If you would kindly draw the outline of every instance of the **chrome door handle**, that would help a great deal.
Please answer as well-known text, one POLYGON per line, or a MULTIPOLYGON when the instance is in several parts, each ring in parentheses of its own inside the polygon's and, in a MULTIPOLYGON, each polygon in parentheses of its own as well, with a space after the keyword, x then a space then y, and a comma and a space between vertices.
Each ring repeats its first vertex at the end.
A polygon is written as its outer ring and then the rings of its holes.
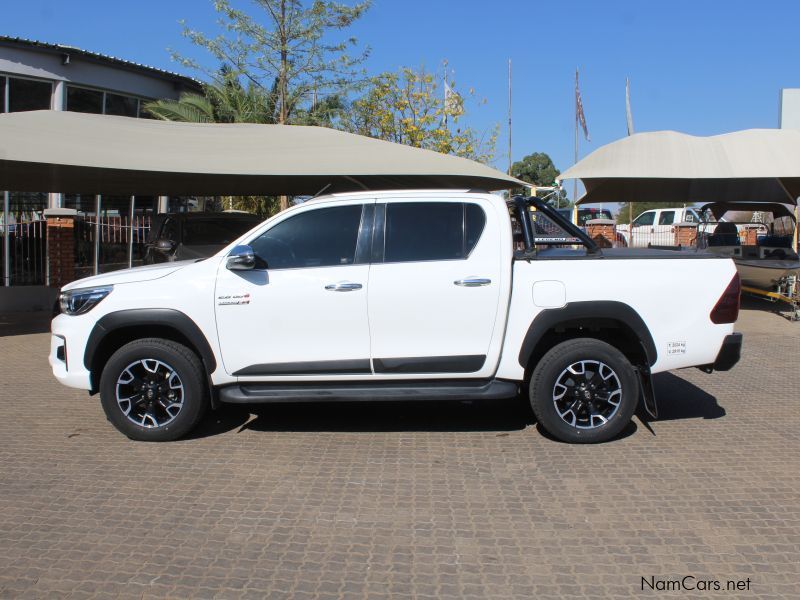
POLYGON ((491 279, 486 278, 472 277, 468 277, 466 278, 454 281, 454 285, 465 287, 477 287, 486 286, 491 284, 491 279))
POLYGON ((337 283, 325 285, 325 289, 329 291, 347 292, 362 289, 363 285, 359 283, 345 282, 339 282, 337 283))

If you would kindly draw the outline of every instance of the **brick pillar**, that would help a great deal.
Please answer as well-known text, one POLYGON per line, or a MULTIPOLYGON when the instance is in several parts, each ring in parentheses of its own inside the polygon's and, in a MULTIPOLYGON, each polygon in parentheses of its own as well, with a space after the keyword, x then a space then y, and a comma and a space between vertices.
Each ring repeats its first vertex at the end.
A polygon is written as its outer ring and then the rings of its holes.
POLYGON ((61 287, 75 279, 75 236, 74 232, 75 220, 77 211, 73 209, 54 208, 45 210, 44 215, 47 220, 47 245, 49 281, 51 287, 61 287))
POLYGON ((589 237, 601 248, 610 248, 616 245, 616 229, 615 222, 610 219, 593 219, 586 222, 586 230, 589 237))
POLYGON ((740 231, 740 240, 742 245, 755 246, 757 245, 757 236, 760 230, 763 231, 763 228, 759 225, 744 225, 744 231, 740 231))
POLYGON ((696 223, 686 222, 681 222, 674 225, 674 245, 684 247, 694 246, 696 242, 698 227, 696 223))

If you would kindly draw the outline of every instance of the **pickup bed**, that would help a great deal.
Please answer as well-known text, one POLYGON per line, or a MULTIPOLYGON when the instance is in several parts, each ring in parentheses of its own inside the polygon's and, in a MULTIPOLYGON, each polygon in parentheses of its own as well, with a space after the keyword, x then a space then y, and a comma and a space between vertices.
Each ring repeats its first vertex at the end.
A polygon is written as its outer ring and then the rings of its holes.
POLYGON ((485 192, 439 191, 358 192, 305 202, 266 221, 209 259, 129 269, 76 281, 61 290, 62 313, 53 320, 50 362, 55 376, 66 385, 99 393, 106 416, 121 432, 134 439, 160 441, 176 439, 194 428, 208 408, 230 403, 458 399, 528 396, 539 423, 553 436, 569 442, 599 442, 615 437, 629 422, 640 399, 654 413, 651 373, 693 366, 709 371, 730 369, 738 360, 742 337, 732 332, 739 308, 739 280, 732 260, 711 255, 677 264, 679 252, 599 250, 582 231, 536 199, 516 198, 509 202, 485 192))

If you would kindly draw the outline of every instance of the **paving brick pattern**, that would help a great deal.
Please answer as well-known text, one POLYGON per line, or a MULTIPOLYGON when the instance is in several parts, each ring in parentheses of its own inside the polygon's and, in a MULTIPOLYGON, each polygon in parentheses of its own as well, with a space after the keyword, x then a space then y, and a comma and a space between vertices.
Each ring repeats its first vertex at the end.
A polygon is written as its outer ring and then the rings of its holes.
POLYGON ((570 446, 549 439, 538 430, 528 408, 520 402, 434 404, 316 405, 229 409, 208 418, 195 438, 171 444, 134 443, 117 434, 104 419, 96 398, 59 386, 48 372, 46 333, 0 337, 0 598, 122 597, 141 598, 525 598, 664 596, 796 598, 800 589, 800 415, 800 327, 764 311, 744 312, 739 327, 747 333, 744 359, 734 371, 709 376, 693 369, 657 377, 663 418, 647 427, 638 418, 619 440, 599 446, 570 446), (750 579, 749 591, 662 593, 642 589, 641 577, 671 580, 686 575, 717 580, 750 579))

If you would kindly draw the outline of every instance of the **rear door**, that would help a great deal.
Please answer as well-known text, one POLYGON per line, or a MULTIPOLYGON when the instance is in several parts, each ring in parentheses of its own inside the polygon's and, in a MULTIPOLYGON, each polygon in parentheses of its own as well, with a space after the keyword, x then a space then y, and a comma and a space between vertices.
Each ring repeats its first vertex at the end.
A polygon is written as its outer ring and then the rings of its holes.
POLYGON ((376 204, 376 240, 373 244, 373 262, 370 273, 368 299, 373 369, 376 375, 406 377, 413 375, 449 378, 458 377, 483 377, 493 373, 497 360, 490 353, 503 283, 499 217, 490 205, 465 200, 408 200, 398 199, 376 204))

